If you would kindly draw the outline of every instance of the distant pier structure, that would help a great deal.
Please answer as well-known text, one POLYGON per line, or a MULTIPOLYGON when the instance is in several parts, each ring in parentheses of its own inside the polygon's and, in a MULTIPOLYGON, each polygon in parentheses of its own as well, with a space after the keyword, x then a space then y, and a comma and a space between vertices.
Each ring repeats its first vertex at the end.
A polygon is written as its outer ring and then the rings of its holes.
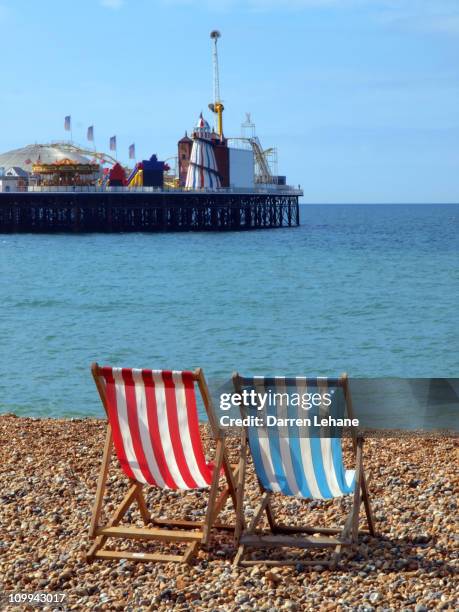
POLYGON ((122 187, 96 188, 60 187, 44 189, 39 187, 30 188, 26 191, 13 191, 0 193, 0 233, 113 232, 152 232, 249 230, 299 226, 299 213, 298 200, 302 192, 290 189, 277 191, 220 189, 215 191, 160 190, 146 187, 135 189, 122 187))
MULTIPOLYGON (((264 148, 255 132, 255 126, 248 112, 240 136, 226 137, 223 128, 223 112, 225 108, 221 95, 217 44, 222 34, 217 30, 212 30, 213 100, 208 107, 215 117, 216 123, 212 128, 201 112, 193 129, 177 142, 177 155, 160 161, 156 154, 135 163, 133 168, 124 167, 117 161, 116 136, 110 137, 110 152, 115 151, 115 156, 79 146, 70 141, 30 145, 0 155, 0 233, 115 232, 234 231, 299 226, 299 197, 304 194, 286 183, 286 176, 277 174, 277 151, 276 147, 264 148), (176 161, 174 172, 166 161, 176 161)), ((87 130, 87 140, 94 145, 94 125, 87 130)), ((71 131, 71 115, 65 117, 64 128, 71 131)), ((129 159, 135 159, 135 143, 129 146, 129 159)))

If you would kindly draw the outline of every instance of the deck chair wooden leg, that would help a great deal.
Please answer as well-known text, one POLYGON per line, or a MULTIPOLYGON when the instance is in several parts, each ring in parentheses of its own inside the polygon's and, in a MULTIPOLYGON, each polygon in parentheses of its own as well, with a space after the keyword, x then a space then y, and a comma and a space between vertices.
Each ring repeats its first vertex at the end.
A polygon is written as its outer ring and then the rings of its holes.
MULTIPOLYGON (((344 541, 347 541, 349 538, 353 523, 354 517, 354 505, 350 511, 346 518, 344 525, 339 537, 344 541)), ((332 569, 336 568, 336 566, 342 554, 343 544, 338 544, 335 549, 331 557, 330 564, 330 568, 332 569)))
POLYGON ((223 463, 223 467, 227 482, 228 492, 232 499, 235 510, 237 506, 237 497, 236 492, 237 488, 236 475, 238 474, 240 467, 238 465, 235 471, 232 470, 225 450, 224 448, 223 463))
POLYGON ((369 497, 368 484, 364 473, 362 471, 362 496, 364 504, 367 521, 370 534, 374 537, 376 536, 375 522, 373 515, 370 501, 369 497))
POLYGON ((209 504, 206 519, 206 524, 204 528, 205 541, 207 541, 212 524, 217 515, 223 507, 227 497, 221 497, 217 503, 218 513, 214 513, 214 508, 215 498, 218 488, 218 481, 222 465, 227 482, 228 492, 232 499, 235 512, 237 507, 235 474, 232 469, 225 448, 225 439, 222 435, 212 405, 212 401, 204 374, 201 368, 195 370, 195 375, 208 418, 211 430, 213 434, 214 438, 217 442, 216 467, 209 494, 209 504))
MULTIPOLYGON (((279 531, 279 527, 275 519, 274 514, 271 503, 271 491, 268 496, 266 504, 264 507, 267 517, 268 523, 270 528, 273 533, 279 531)), ((259 486, 262 496, 264 495, 265 491, 259 479, 258 480, 259 486)))
POLYGON ((245 548, 245 546, 244 545, 240 545, 238 548, 238 549, 237 553, 233 562, 233 567, 235 567, 239 566, 241 560, 244 554, 245 548))
POLYGON ((330 561, 329 566, 331 570, 335 569, 340 559, 342 552, 342 545, 340 544, 338 545, 337 545, 334 552, 331 557, 330 561))
POLYGON ((216 498, 218 490, 218 484, 224 456, 224 438, 218 438, 217 443, 215 464, 211 486, 209 492, 209 498, 204 527, 203 528, 203 534, 202 543, 207 544, 209 539, 210 533, 214 518, 215 518, 214 513, 216 498))
POLYGON ((235 542, 239 542, 240 537, 244 524, 244 510, 243 505, 245 482, 247 459, 247 438, 245 433, 245 429, 243 429, 243 433, 241 439, 241 452, 239 465, 238 480, 236 492, 236 520, 234 536, 235 542))
POLYGON ((216 501, 215 503, 214 510, 211 521, 212 524, 216 519, 222 510, 225 505, 227 500, 230 495, 229 490, 225 489, 220 495, 216 501))
POLYGON ((138 484, 136 496, 140 512, 145 525, 148 525, 151 521, 151 517, 146 504, 145 498, 143 493, 143 489, 142 485, 138 484))
MULTIPOLYGON (((228 486, 220 495, 218 499, 217 499, 215 503, 214 510, 211 523, 213 524, 224 507, 228 499, 231 495, 230 487, 228 486)), ((230 528, 233 529, 233 527, 230 528)))
POLYGON ((349 538, 351 534, 354 516, 354 505, 353 503, 352 507, 347 516, 345 522, 343 529, 341 533, 341 537, 344 539, 348 539, 349 538))
POLYGON ((91 519, 89 534, 90 539, 95 537, 98 524, 102 508, 103 499, 105 491, 106 483, 110 462, 113 446, 113 442, 111 426, 108 424, 104 448, 103 457, 97 484, 96 496, 91 519))
POLYGON ((355 484, 352 517, 352 540, 355 544, 358 540, 358 536, 359 518, 361 501, 362 481, 362 469, 363 447, 363 438, 360 437, 357 441, 356 464, 355 484))
MULTIPOLYGON (((118 525, 130 507, 137 495, 138 483, 133 483, 130 487, 124 498, 115 511, 108 523, 106 527, 113 527, 118 525)), ((102 548, 108 538, 102 535, 97 537, 94 543, 91 547, 86 556, 87 561, 91 561, 94 557, 95 553, 102 548)))
MULTIPOLYGON (((247 528, 246 534, 250 534, 254 532, 263 514, 269 506, 271 492, 265 490, 261 501, 257 507, 250 523, 247 528)), ((242 543, 238 548, 238 550, 235 558, 233 564, 235 567, 239 565, 242 559, 244 553, 245 547, 242 543)))
POLYGON ((247 533, 253 533, 263 514, 266 510, 269 504, 271 492, 265 491, 261 501, 255 512, 251 522, 247 529, 247 533))
POLYGON ((183 557, 183 562, 187 564, 191 562, 197 551, 199 547, 199 543, 197 542, 193 542, 189 544, 183 557))
MULTIPOLYGON (((214 512, 212 520, 212 524, 214 522, 224 507, 229 497, 233 498, 232 499, 234 508, 236 509, 236 505, 235 501, 236 495, 236 488, 234 484, 237 474, 239 470, 239 466, 237 466, 234 472, 231 472, 232 476, 232 480, 229 482, 227 478, 227 485, 225 489, 224 489, 215 503, 214 512)), ((223 460, 225 466, 225 455, 223 460)), ((231 529, 235 529, 233 527, 227 526, 231 529)))
POLYGON ((278 528, 277 524, 274 517, 274 512, 272 508, 271 501, 269 498, 265 509, 268 521, 270 528, 273 532, 276 532, 278 528))

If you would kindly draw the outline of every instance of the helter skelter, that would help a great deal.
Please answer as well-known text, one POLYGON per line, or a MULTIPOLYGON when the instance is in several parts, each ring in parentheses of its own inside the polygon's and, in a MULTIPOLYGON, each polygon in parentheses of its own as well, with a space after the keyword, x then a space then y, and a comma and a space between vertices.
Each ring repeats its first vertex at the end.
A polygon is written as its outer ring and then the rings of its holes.
POLYGON ((221 182, 216 161, 212 139, 212 132, 210 126, 201 113, 195 128, 192 133, 193 142, 186 180, 185 189, 197 189, 204 188, 217 189, 221 187, 221 182))

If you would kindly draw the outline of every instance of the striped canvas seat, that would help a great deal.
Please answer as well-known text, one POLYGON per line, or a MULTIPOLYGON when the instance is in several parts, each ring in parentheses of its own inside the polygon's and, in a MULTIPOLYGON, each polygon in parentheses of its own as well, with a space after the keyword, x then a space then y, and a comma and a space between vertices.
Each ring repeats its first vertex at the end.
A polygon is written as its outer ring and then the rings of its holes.
MULTIPOLYGON (((304 418, 323 417, 329 414, 343 416, 342 408, 344 401, 342 390, 335 379, 317 378, 255 377, 243 380, 243 387, 250 386, 259 393, 283 394, 282 398, 276 397, 275 405, 267 405, 265 414, 282 419, 300 419, 304 422, 299 426, 295 425, 277 426, 248 426, 249 445, 258 477, 265 490, 290 496, 315 499, 329 499, 351 494, 354 490, 355 478, 355 470, 346 470, 343 464, 341 438, 329 438, 322 432, 319 436, 317 427, 310 429, 304 418), (328 407, 319 406, 306 410, 299 406, 292 406, 286 399, 284 394, 298 393, 301 397, 308 393, 330 393, 333 403, 328 407)), ((247 411, 251 414, 259 413, 255 405, 247 411)))
POLYGON ((194 489, 208 487, 212 482, 213 465, 206 462, 200 435, 193 372, 185 371, 169 371, 102 367, 99 372, 105 383, 108 418, 112 428, 114 445, 121 467, 126 475, 139 483, 152 485, 164 489, 194 489))

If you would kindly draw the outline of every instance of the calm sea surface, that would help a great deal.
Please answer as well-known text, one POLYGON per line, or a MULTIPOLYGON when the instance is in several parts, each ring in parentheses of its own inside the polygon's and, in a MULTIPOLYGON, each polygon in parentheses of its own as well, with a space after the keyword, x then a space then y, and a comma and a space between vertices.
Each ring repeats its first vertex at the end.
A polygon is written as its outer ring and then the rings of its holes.
POLYGON ((135 234, 113 235, 0 235, 0 411, 25 415, 74 416, 103 414, 89 370, 90 362, 148 368, 185 369, 201 366, 210 380, 226 380, 235 368, 246 374, 338 374, 345 370, 352 376, 459 377, 459 205, 362 205, 328 206, 302 206, 302 225, 298 228, 242 233, 135 234))

